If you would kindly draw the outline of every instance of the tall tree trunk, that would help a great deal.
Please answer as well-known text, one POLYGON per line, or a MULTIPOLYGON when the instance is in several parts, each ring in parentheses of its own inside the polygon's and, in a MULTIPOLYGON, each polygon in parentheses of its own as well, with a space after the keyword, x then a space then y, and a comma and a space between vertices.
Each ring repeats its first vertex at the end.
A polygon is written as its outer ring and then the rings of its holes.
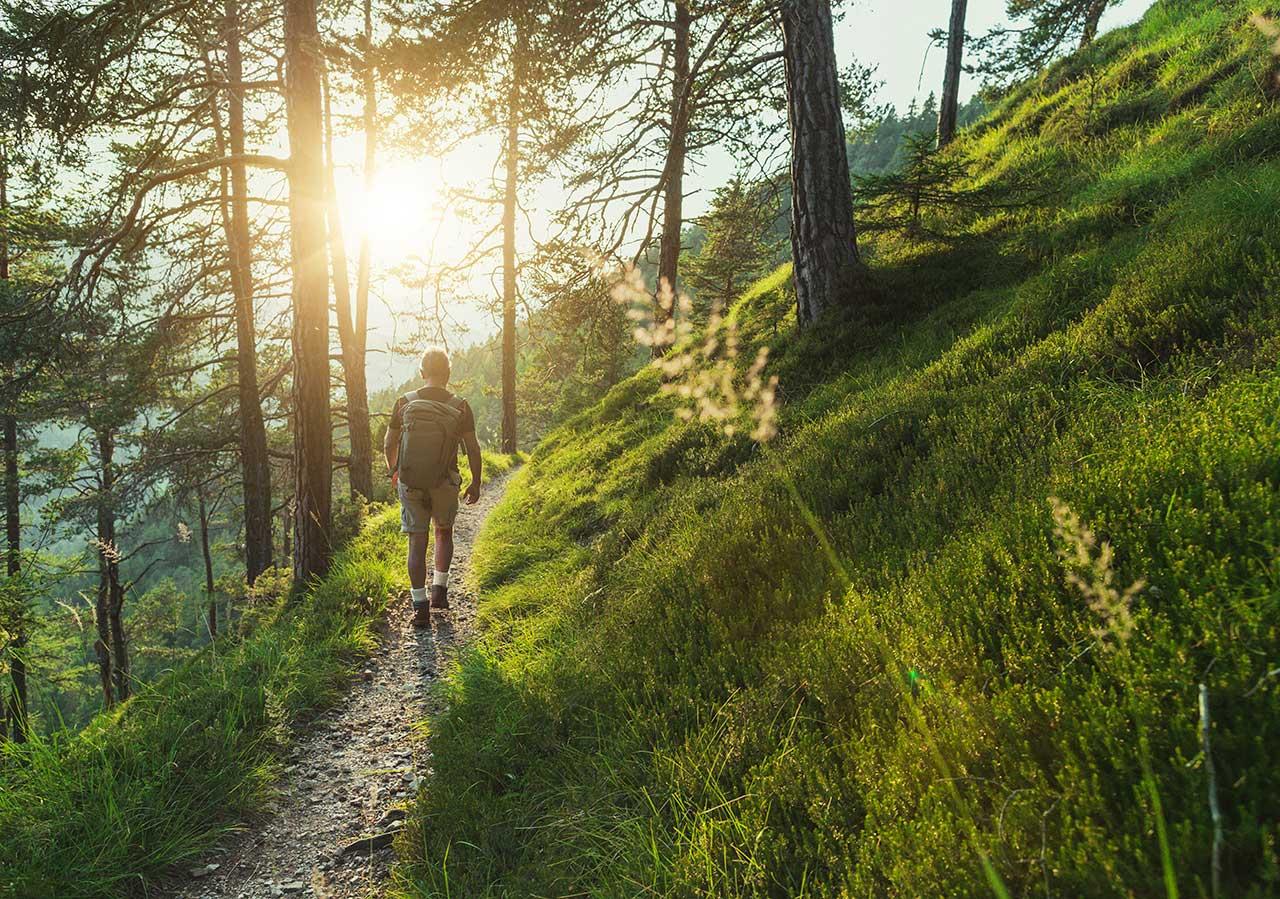
MULTIPOLYGON (((18 463, 17 423, 13 414, 5 414, 3 424, 4 438, 6 552, 6 574, 11 579, 17 579, 21 572, 21 556, 20 489, 18 463)), ((7 708, 12 738, 17 742, 25 742, 28 730, 27 719, 28 697, 25 660, 26 634, 25 623, 20 620, 15 623, 15 633, 10 652, 10 676, 12 691, 7 708)), ((7 280, 7 272, 0 272, 0 280, 7 280)), ((7 269, 7 258, 3 266, 7 269)))
MULTIPOLYGON (((371 278, 371 241, 367 230, 361 237, 357 267, 355 306, 355 334, 359 363, 357 370, 350 373, 347 387, 350 419, 353 432, 358 421, 363 421, 359 436, 352 439, 352 465, 356 465, 360 458, 368 457, 370 492, 372 488, 372 441, 368 403, 367 372, 368 312, 371 278), (369 443, 357 447, 357 439, 369 443)), ((372 194, 375 184, 378 131, 376 73, 373 56, 373 29, 372 0, 364 0, 363 9, 364 16, 363 123, 365 137, 364 188, 367 196, 372 194)))
POLYGON ((292 557, 292 548, 293 518, 290 509, 292 502, 281 511, 282 529, 282 558, 287 562, 291 561, 292 557))
POLYGON ((669 323, 674 316, 683 221, 684 177, 687 153, 688 123, 690 119, 689 101, 691 12, 688 0, 677 0, 675 8, 670 113, 670 127, 664 171, 664 206, 659 259, 657 301, 655 305, 655 330, 658 338, 653 347, 655 357, 664 354, 670 346, 672 335, 669 323))
POLYGON ((109 611, 112 657, 112 671, 117 700, 126 701, 131 694, 130 665, 128 651, 128 637, 123 625, 123 610, 125 598, 125 589, 120 580, 118 560, 109 565, 110 606, 109 611))
POLYGON ((98 636, 94 648, 98 660, 100 681, 106 708, 111 708, 115 702, 114 676, 110 647, 111 643, 110 612, 113 596, 112 584, 118 580, 118 549, 115 543, 115 518, 112 491, 114 487, 113 457, 114 451, 114 435, 108 428, 96 431, 100 468, 97 507, 97 539, 99 555, 99 583, 95 611, 96 627, 98 636))
POLYGON ((205 570, 205 580, 207 604, 207 623, 211 638, 216 638, 218 634, 217 607, 214 583, 214 578, 209 536, 209 516, 202 488, 197 490, 198 509, 201 531, 201 545, 205 570))
POLYGON ((328 77, 324 74, 324 105, 326 165, 328 239, 334 291, 335 311, 347 399, 347 423, 351 452, 348 472, 352 498, 372 499, 372 447, 364 373, 365 361, 352 317, 349 271, 342 220, 337 191, 334 159, 331 102, 328 77))
MULTIPOLYGON (((18 460, 17 420, 13 411, 6 411, 3 421, 4 441, 6 560, 6 574, 11 579, 16 579, 21 573, 21 501, 18 460)), ((25 661, 26 631, 25 622, 20 620, 15 623, 15 633, 10 654, 10 675, 12 693, 0 720, 7 718, 10 723, 10 732, 15 742, 25 742, 28 730, 27 721, 28 698, 25 661)), ((0 285, 6 287, 10 277, 10 245, 7 227, 8 199, 8 146, 0 141, 0 285)), ((6 398, 16 407, 18 397, 6 398)))
POLYGON ((871 295, 870 275, 859 259, 852 210, 851 186, 841 111, 829 0, 783 0, 782 19, 787 102, 791 144, 791 230, 798 323, 802 328, 817 320, 827 308, 853 304, 871 295))
MULTIPOLYGON (((243 162, 231 165, 230 217, 223 217, 229 251, 236 313, 237 373, 240 421, 239 425, 245 535, 246 580, 252 585, 258 575, 272 564, 273 553, 270 468, 266 435, 258 384, 252 248, 248 202, 247 170, 243 162)), ((240 158, 246 151, 243 74, 240 34, 241 27, 238 0, 224 0, 228 94, 228 134, 230 155, 240 158)))
POLYGON ((314 0, 285 0, 285 48, 287 113, 290 154, 289 167, 293 322, 293 389, 295 452, 295 524, 294 571, 298 589, 328 571, 330 559, 332 451, 329 400, 328 282, 325 224, 325 186, 320 65, 322 58, 314 0))
POLYGON ((1083 49, 1089 46, 1096 36, 1101 18, 1108 4, 1108 0, 1093 0, 1086 12, 1084 24, 1079 44, 1079 49, 1083 49))
POLYGON ((939 149, 951 142, 957 129, 958 97, 964 46, 967 0, 952 0, 951 14, 948 33, 946 61, 937 132, 937 145, 939 149))
POLYGON ((519 142, 521 61, 525 48, 523 35, 517 25, 507 102, 507 130, 505 152, 506 173, 503 220, 503 320, 502 343, 502 421, 501 446, 504 453, 517 452, 516 377, 516 218, 520 147, 519 142))

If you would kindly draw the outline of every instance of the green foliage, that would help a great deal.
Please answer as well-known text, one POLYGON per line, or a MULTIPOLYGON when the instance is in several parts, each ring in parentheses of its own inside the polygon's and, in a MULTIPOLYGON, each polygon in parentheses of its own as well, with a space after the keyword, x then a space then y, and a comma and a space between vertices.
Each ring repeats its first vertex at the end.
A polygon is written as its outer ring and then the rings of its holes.
POLYGON ((949 236, 924 225, 923 215, 934 221, 956 221, 960 212, 987 212, 1024 205, 1034 201, 1037 193, 1044 193, 1042 172, 1031 173, 1023 182, 1000 181, 971 186, 964 183, 970 179, 970 167, 962 156, 937 150, 934 135, 920 133, 905 138, 905 161, 902 170, 885 174, 860 176, 855 179, 854 200, 862 234, 879 230, 902 230, 913 236, 929 235, 941 239, 949 236))
MULTIPOLYGON (((847 150, 850 169, 854 176, 889 174, 898 171, 906 164, 909 138, 918 135, 936 136, 938 114, 936 97, 931 93, 919 109, 914 102, 902 115, 890 105, 874 121, 855 130, 849 136, 847 150)), ((987 108, 987 100, 979 93, 958 108, 958 125, 965 127, 979 120, 987 108)))
POLYGON ((330 576, 295 605, 284 604, 289 588, 268 573, 258 580, 243 623, 248 634, 242 641, 222 640, 206 648, 114 711, 100 715, 83 732, 36 739, 26 746, 0 745, 0 894, 18 897, 115 897, 146 887, 165 867, 191 860, 242 815, 259 808, 277 771, 280 752, 298 718, 338 697, 354 660, 374 648, 371 624, 380 615, 390 592, 401 587, 402 548, 396 510, 386 508, 373 515, 359 535, 336 559, 330 576))
MULTIPOLYGON (((517 381, 517 411, 523 432, 540 437, 554 425, 596 403, 606 391, 635 370, 636 347, 625 309, 612 297, 608 280, 591 271, 578 252, 561 247, 552 250, 544 249, 542 264, 533 281, 542 305, 530 318, 526 346, 517 381)), ((491 345, 495 355, 500 358, 496 343, 491 345)))
POLYGON ((1156 5, 1145 23, 1095 42, 1086 66, 1066 66, 1016 93, 956 143, 980 185, 1045 170, 1061 194, 1055 205, 990 211, 964 220, 960 249, 893 233, 875 236, 868 250, 899 304, 801 335, 775 331, 786 302, 784 268, 732 307, 748 360, 765 343, 781 383, 780 437, 766 447, 677 416, 648 369, 548 436, 494 512, 475 552, 485 637, 453 670, 444 691, 450 710, 432 721, 433 772, 402 843, 399 895, 992 896, 984 854, 1011 894, 1167 896, 1166 875, 1185 896, 1209 895, 1212 831, 1196 707, 1200 680, 1213 695, 1213 759, 1226 821, 1222 895, 1266 897, 1280 890, 1280 777, 1272 749, 1280 734, 1280 580, 1280 254, 1277 108, 1247 69, 1267 48, 1239 6, 1204 2, 1156 5), (1126 601, 1134 632, 1118 650, 1101 645, 1097 611, 1126 601), (1087 525, 1114 556, 1059 556, 1065 540, 1087 525), (1242 66, 1178 105, 1162 85, 1192 84, 1238 57, 1242 66), (1056 527, 1051 497, 1060 498, 1085 524, 1056 527))
POLYGON ((703 324, 712 310, 726 310, 746 286, 776 266, 782 241, 771 238, 769 233, 776 215, 774 192, 766 185, 753 185, 738 175, 726 186, 717 190, 709 212, 700 222, 706 236, 695 256, 690 254, 685 265, 683 281, 693 295, 695 319, 703 324))
POLYGON ((969 53, 981 59, 975 70, 986 75, 1006 79, 1037 72, 1054 59, 1071 50, 1088 45, 1095 37, 1099 20, 1108 7, 1116 5, 1122 0, 1006 0, 1006 15, 1020 27, 1013 28, 1000 27, 970 42, 969 53))

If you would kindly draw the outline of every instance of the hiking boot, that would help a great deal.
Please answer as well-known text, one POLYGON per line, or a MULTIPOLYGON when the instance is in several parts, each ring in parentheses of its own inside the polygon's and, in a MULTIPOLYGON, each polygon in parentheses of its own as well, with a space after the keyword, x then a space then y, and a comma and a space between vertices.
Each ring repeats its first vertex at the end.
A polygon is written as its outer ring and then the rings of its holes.
POLYGON ((416 628, 429 628, 431 625, 430 610, 430 606, 426 604, 414 605, 414 614, 412 620, 412 626, 416 628))
POLYGON ((447 587, 442 585, 432 585, 430 588, 430 608, 444 610, 450 609, 447 597, 447 587))

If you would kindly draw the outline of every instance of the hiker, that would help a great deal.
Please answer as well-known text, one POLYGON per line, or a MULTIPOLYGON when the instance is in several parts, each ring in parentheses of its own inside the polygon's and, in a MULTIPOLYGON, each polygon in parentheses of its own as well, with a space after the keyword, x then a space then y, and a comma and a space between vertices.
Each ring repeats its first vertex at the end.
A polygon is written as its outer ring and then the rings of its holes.
POLYGON ((432 349, 423 354, 420 373, 426 385, 397 399, 383 443, 388 470, 401 502, 402 532, 409 535, 408 566, 414 612, 413 625, 421 627, 430 625, 430 609, 448 609, 447 586, 453 551, 452 530, 459 506, 460 473, 458 466, 458 441, 466 447, 471 477, 465 500, 471 506, 479 500, 481 484, 481 451, 475 433, 474 415, 468 403, 447 390, 451 364, 444 350, 432 349), (429 594, 426 585, 426 554, 430 522, 435 521, 434 571, 429 594))

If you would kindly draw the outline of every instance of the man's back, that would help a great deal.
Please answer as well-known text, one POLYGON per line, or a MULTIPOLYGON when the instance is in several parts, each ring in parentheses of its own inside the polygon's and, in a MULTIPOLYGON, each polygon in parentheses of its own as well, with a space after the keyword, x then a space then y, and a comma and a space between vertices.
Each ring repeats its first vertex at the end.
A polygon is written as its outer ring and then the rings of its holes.
POLYGON ((418 399, 432 401, 444 404, 456 404, 461 413, 454 434, 451 447, 447 447, 445 455, 449 472, 459 474, 458 459, 458 448, 463 435, 475 433, 474 413, 466 400, 458 397, 446 388, 435 386, 424 386, 409 394, 399 397, 394 407, 389 430, 402 431, 404 424, 404 410, 410 396, 414 396, 418 399))

